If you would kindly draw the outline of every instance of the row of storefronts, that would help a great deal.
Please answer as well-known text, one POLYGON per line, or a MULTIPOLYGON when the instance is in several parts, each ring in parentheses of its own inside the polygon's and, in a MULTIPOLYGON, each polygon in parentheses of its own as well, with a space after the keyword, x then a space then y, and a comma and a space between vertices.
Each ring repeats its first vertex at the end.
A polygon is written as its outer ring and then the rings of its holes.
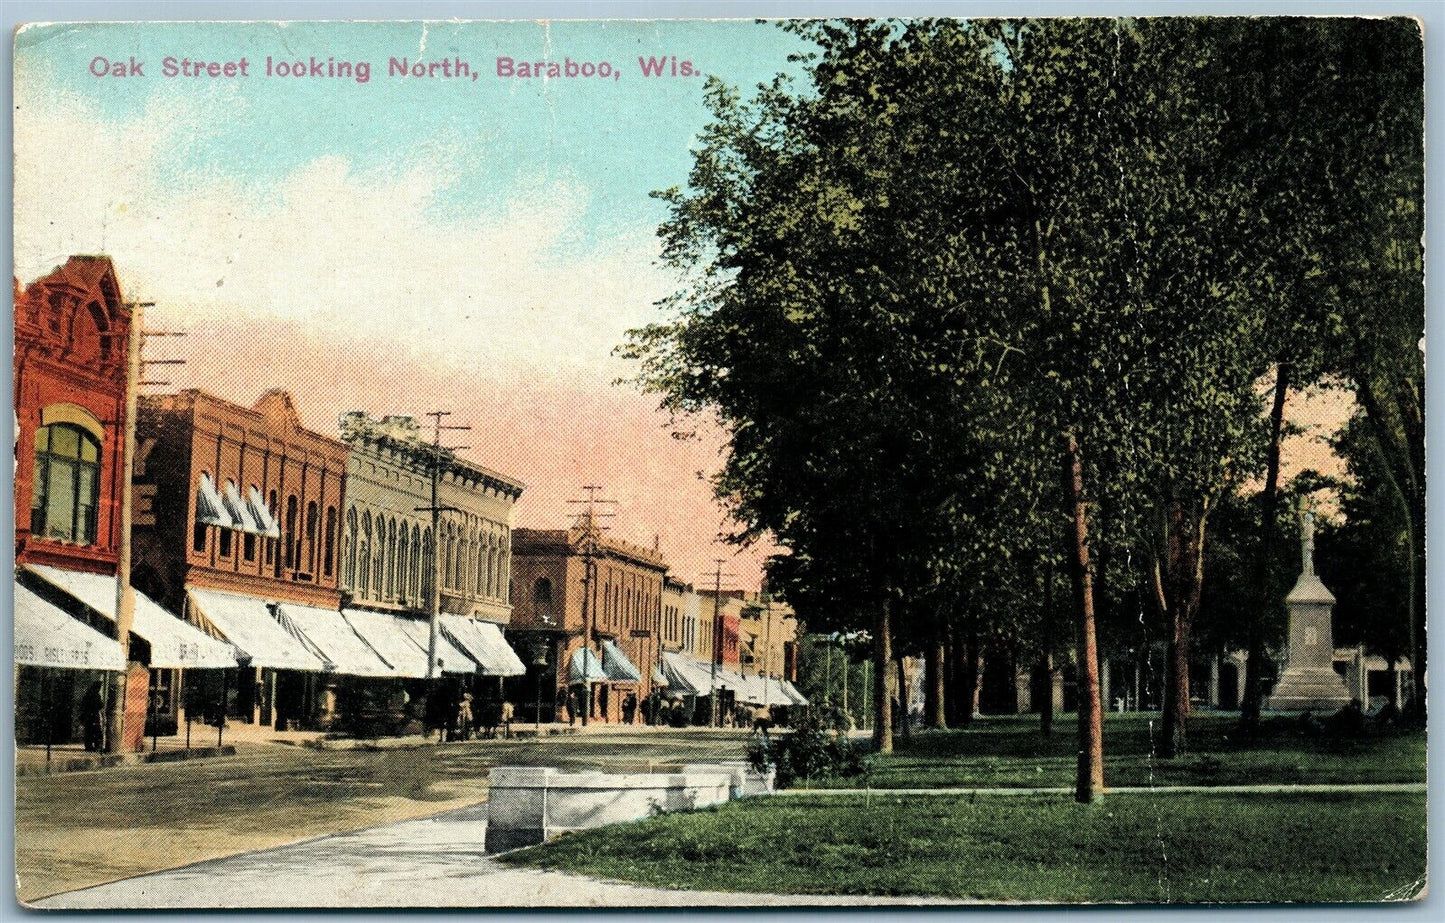
POLYGON ((290 394, 270 389, 249 407, 197 390, 137 398, 129 533, 134 614, 126 658, 116 624, 127 375, 132 316, 109 258, 79 256, 23 289, 16 281, 16 490, 17 528, 15 596, 17 733, 21 742, 97 741, 106 709, 124 710, 125 749, 139 748, 142 736, 187 733, 195 722, 381 734, 454 727, 464 700, 478 717, 508 699, 517 717, 540 721, 653 721, 684 711, 716 721, 736 704, 789 707, 803 700, 787 681, 785 656, 752 657, 763 641, 743 643, 753 675, 739 659, 739 625, 769 614, 767 643, 785 649, 783 609, 737 593, 707 597, 669 579, 661 551, 603 537, 589 521, 558 531, 513 529, 514 508, 524 484, 435 446, 413 418, 346 413, 333 437, 305 427, 290 394))

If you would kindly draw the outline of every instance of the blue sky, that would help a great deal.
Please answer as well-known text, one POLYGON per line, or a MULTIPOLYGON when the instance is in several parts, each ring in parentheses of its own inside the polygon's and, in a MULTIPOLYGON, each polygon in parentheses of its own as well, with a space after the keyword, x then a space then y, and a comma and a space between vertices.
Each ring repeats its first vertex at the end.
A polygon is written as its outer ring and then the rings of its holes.
POLYGON ((418 157, 440 158, 454 166, 451 182, 432 203, 437 210, 498 209, 515 190, 560 181, 578 182, 589 191, 586 218, 568 233, 593 238, 627 227, 655 226, 662 212, 647 193, 686 180, 689 143, 705 122, 701 79, 642 77, 636 62, 640 55, 675 55, 732 84, 746 88, 771 78, 802 43, 773 25, 741 21, 670 21, 455 23, 131 24, 41 27, 24 31, 17 40, 18 69, 41 77, 51 93, 85 98, 100 116, 121 125, 167 99, 199 100, 210 117, 188 124, 155 165, 166 172, 230 177, 262 195, 279 179, 324 154, 345 156, 357 171, 395 171, 418 157), (620 81, 497 79, 494 61, 503 55, 522 60, 608 61, 622 70, 620 81), (371 80, 260 77, 267 55, 276 59, 365 60, 372 63, 371 80), (476 81, 391 78, 385 74, 390 57, 417 59, 424 44, 427 61, 462 57, 481 73, 476 81), (250 60, 250 79, 165 78, 160 63, 168 55, 208 61, 250 60), (145 78, 93 77, 87 68, 94 57, 145 62, 145 78))

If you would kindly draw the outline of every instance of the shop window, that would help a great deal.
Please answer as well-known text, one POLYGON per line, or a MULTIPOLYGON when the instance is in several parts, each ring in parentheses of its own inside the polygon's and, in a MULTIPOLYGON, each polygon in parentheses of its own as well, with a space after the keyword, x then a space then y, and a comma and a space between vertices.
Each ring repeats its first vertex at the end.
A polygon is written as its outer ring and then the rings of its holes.
POLYGON ((89 545, 95 542, 99 481, 99 459, 100 443, 88 432, 72 424, 57 423, 41 427, 36 433, 34 478, 32 494, 31 531, 46 538, 89 545))

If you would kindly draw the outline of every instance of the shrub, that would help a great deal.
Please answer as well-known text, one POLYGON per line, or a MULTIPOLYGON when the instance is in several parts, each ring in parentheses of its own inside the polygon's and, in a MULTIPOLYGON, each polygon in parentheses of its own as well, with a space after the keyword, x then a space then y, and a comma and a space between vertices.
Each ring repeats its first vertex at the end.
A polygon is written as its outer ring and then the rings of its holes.
POLYGON ((856 776, 864 770, 863 752, 835 728, 827 717, 810 713, 794 720, 788 732, 760 736, 748 744, 747 757, 751 766, 761 773, 772 767, 776 772, 775 784, 780 788, 790 786, 795 780, 834 776, 856 776))

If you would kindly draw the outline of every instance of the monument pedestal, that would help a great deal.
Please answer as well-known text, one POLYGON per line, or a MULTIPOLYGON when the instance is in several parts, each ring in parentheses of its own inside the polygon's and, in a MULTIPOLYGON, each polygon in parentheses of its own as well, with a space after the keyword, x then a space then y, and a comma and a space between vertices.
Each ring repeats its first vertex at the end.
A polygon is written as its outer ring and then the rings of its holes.
POLYGON ((1264 707, 1278 711, 1310 711, 1332 713, 1349 704, 1352 698, 1343 678, 1333 668, 1332 608, 1335 599, 1316 574, 1313 565, 1313 515, 1306 513, 1304 532, 1304 570, 1287 599, 1289 622, 1289 644, 1285 667, 1264 707))

